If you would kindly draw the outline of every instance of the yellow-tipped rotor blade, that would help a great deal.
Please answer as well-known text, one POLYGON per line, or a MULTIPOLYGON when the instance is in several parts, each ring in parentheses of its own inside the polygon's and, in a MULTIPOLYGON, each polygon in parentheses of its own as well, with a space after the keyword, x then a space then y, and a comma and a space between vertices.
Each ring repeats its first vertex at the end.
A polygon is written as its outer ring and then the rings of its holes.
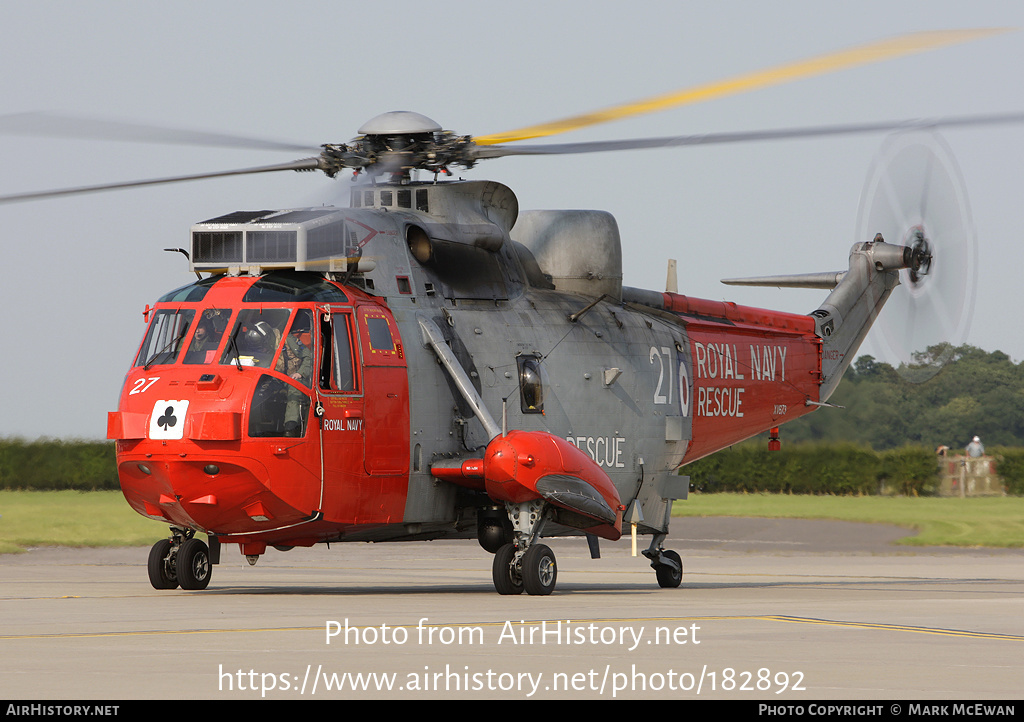
POLYGON ((735 77, 727 80, 706 84, 560 120, 501 133, 475 137, 474 141, 480 145, 491 145, 549 136, 632 116, 654 112, 681 105, 699 102, 880 61, 974 40, 1009 31, 1006 27, 983 29, 938 31, 914 33, 735 77))

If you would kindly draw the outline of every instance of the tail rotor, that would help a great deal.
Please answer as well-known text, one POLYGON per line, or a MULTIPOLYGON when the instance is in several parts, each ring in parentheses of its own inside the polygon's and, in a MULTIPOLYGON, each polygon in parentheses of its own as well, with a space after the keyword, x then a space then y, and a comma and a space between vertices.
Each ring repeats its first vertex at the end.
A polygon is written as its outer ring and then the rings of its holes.
POLYGON ((922 382, 934 376, 965 341, 973 314, 977 280, 977 247, 967 196, 958 166, 944 141, 935 132, 910 132, 889 137, 877 155, 862 194, 857 231, 858 241, 881 235, 886 241, 912 248, 913 263, 900 272, 901 288, 896 288, 870 337, 885 360, 893 365, 910 382, 922 382))

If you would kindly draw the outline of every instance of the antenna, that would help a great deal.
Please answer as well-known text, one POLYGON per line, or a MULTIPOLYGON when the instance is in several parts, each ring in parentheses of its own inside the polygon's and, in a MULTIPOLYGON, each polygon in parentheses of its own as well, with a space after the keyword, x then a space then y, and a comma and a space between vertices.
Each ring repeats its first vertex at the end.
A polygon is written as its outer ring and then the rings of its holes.
POLYGON ((677 261, 674 259, 669 259, 667 265, 666 292, 673 293, 678 293, 677 270, 677 261))

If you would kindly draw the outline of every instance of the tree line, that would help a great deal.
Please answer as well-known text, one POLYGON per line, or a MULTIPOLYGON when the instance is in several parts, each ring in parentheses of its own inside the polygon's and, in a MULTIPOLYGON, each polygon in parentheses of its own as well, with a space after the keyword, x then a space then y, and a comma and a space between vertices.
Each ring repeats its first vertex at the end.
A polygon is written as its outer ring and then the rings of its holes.
POLYGON ((783 426, 780 431, 783 441, 812 442, 847 442, 864 445, 878 451, 893 449, 910 444, 932 449, 945 445, 960 454, 973 436, 979 436, 989 452, 996 447, 1024 447, 1024 363, 1017 364, 1003 351, 988 352, 969 345, 954 347, 943 343, 915 356, 915 364, 898 368, 867 355, 857 358, 828 402, 844 408, 823 408, 783 426), (907 379, 917 374, 929 375, 943 361, 942 369, 920 384, 907 379))

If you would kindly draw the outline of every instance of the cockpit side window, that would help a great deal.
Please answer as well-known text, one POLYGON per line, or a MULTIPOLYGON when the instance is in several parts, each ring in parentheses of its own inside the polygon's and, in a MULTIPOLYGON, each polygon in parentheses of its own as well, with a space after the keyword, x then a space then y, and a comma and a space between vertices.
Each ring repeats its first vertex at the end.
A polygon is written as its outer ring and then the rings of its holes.
POLYGON ((182 342, 189 330, 195 313, 195 309, 161 309, 156 312, 151 322, 139 353, 134 365, 148 367, 154 365, 164 365, 174 363, 182 346, 182 342))
POLYGON ((284 338, 284 334, 291 312, 287 309, 256 309, 242 309, 231 332, 221 360, 222 364, 239 364, 243 366, 271 367, 284 338))
POLYGON ((353 364, 351 337, 351 318, 349 314, 336 313, 323 316, 321 328, 324 347, 320 376, 320 388, 329 391, 351 392, 357 390, 356 377, 353 364))
POLYGON ((206 309, 201 312, 191 341, 183 359, 182 364, 209 364, 215 362, 219 345, 227 328, 231 313, 230 309, 206 309))
POLYGON ((350 328, 347 316, 340 316, 333 325, 334 362, 333 367, 333 376, 335 388, 342 391, 354 391, 356 387, 351 346, 350 328))

